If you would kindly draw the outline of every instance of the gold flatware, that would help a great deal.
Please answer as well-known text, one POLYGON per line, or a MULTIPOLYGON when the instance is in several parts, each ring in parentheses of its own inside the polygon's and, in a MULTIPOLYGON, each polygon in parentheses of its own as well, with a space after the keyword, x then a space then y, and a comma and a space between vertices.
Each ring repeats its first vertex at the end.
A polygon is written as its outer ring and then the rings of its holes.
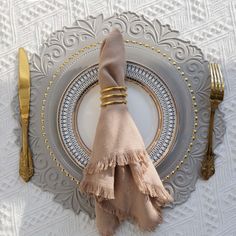
POLYGON ((203 179, 208 180, 213 174, 214 176, 215 170, 214 157, 215 155, 212 149, 212 137, 214 121, 215 110, 219 107, 218 106, 223 99, 224 97, 224 82, 223 78, 219 64, 214 63, 210 63, 209 65, 211 81, 211 89, 210 98, 211 106, 210 121, 208 133, 208 146, 206 154, 202 162, 201 172, 203 179))
POLYGON ((30 93, 30 73, 28 60, 26 52, 23 48, 19 48, 18 55, 19 59, 18 74, 19 72, 18 87, 19 98, 20 110, 20 118, 22 130, 22 146, 20 154, 19 171, 19 173, 22 178, 25 182, 28 182, 33 175, 33 164, 31 152, 29 148, 28 141, 28 137, 29 115, 30 93))

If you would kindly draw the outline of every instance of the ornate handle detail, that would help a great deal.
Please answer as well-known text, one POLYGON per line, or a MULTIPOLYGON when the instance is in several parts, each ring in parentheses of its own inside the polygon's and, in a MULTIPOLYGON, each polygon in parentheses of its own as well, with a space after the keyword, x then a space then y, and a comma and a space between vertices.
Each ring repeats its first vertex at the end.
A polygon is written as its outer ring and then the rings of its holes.
POLYGON ((214 175, 215 171, 215 167, 214 163, 215 155, 213 151, 212 145, 213 129, 214 121, 214 117, 215 113, 216 105, 214 101, 211 101, 211 106, 210 121, 208 133, 208 144, 207 151, 202 163, 201 173, 203 178, 206 180, 207 180, 212 176, 214 175))
POLYGON ((33 162, 31 152, 28 145, 28 119, 23 119, 21 120, 22 130, 22 148, 20 154, 19 173, 22 178, 25 182, 28 182, 33 175, 33 162))

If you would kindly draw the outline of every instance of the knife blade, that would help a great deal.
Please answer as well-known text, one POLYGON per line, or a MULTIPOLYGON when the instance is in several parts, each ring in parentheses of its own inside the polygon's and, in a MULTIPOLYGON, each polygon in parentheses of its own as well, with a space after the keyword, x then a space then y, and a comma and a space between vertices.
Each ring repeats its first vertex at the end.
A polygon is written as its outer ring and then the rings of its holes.
POLYGON ((18 71, 19 75, 18 84, 19 102, 20 108, 20 115, 22 130, 22 146, 20 154, 19 173, 22 178, 25 182, 29 181, 33 174, 33 164, 31 152, 29 148, 28 141, 28 128, 29 122, 30 100, 30 72, 28 59, 27 54, 24 48, 19 48, 18 57, 19 55, 19 64, 18 71))
POLYGON ((19 91, 19 98, 20 110, 21 118, 23 119, 27 119, 29 115, 29 109, 30 89, 30 78, 29 65, 27 56, 26 51, 22 48, 20 48, 19 51, 19 79, 18 83, 19 91))

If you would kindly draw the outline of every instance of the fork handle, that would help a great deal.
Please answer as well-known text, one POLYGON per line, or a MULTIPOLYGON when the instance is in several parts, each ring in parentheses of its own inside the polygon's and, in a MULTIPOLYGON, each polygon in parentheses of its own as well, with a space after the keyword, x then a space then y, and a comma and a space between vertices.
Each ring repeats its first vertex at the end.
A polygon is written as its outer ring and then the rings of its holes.
POLYGON ((211 105, 210 120, 208 132, 208 142, 207 151, 205 156, 202 162, 201 172, 203 179, 207 180, 215 173, 214 154, 212 145, 213 135, 214 118, 216 107, 216 103, 215 105, 214 101, 211 101, 211 105))

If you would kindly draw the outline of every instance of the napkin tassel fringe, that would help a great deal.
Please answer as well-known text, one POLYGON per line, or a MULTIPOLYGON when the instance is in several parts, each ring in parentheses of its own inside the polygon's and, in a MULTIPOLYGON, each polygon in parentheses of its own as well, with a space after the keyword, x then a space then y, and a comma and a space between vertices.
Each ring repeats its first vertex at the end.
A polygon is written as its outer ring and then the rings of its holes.
POLYGON ((132 173, 134 180, 136 184, 139 189, 139 191, 143 193, 144 194, 148 195, 151 197, 156 199, 155 201, 157 205, 162 206, 163 206, 167 203, 169 203, 173 201, 173 199, 172 197, 163 186, 159 186, 154 184, 147 183, 143 181, 144 179, 141 174, 137 171, 132 171, 132 173))
POLYGON ((97 201, 98 206, 108 213, 114 215, 118 218, 120 222, 127 219, 137 223, 138 227, 142 230, 152 232, 150 231, 154 231, 157 225, 163 222, 163 218, 162 216, 161 209, 158 207, 156 210, 158 214, 158 220, 150 225, 145 227, 139 222, 138 218, 133 215, 129 214, 127 211, 115 208, 106 200, 105 200, 101 202, 99 202, 97 201))
POLYGON ((98 161, 92 161, 88 164, 84 170, 86 174, 87 173, 90 174, 99 173, 109 168, 115 168, 116 165, 123 166, 130 164, 137 163, 137 162, 142 164, 142 168, 144 172, 145 171, 148 164, 147 163, 148 157, 149 159, 148 153, 144 150, 130 150, 132 151, 127 151, 123 153, 112 153, 108 156, 103 157, 103 159, 98 161))
POLYGON ((105 187, 100 185, 93 182, 87 181, 86 180, 81 182, 80 187, 81 191, 84 192, 89 193, 87 194, 98 196, 96 197, 102 196, 103 199, 114 199, 114 191, 113 189, 105 188, 105 187))
MULTIPOLYGON (((161 206, 172 201, 172 198, 164 187, 157 185, 145 182, 143 174, 144 175, 147 168, 150 163, 147 158, 149 157, 146 151, 142 150, 128 151, 124 153, 113 153, 108 157, 100 161, 96 162, 90 162, 84 170, 86 175, 92 175, 106 170, 109 168, 115 168, 116 165, 121 166, 129 165, 135 182, 140 192, 149 196, 157 198, 158 202, 156 203, 161 206), (141 166, 141 168, 132 168, 132 164, 137 165, 138 162, 141 166)), ((81 181, 80 187, 81 191, 92 195, 99 196, 104 199, 114 199, 114 189, 107 188, 103 185, 99 185, 98 183, 86 180, 86 176, 82 182, 81 181)))

